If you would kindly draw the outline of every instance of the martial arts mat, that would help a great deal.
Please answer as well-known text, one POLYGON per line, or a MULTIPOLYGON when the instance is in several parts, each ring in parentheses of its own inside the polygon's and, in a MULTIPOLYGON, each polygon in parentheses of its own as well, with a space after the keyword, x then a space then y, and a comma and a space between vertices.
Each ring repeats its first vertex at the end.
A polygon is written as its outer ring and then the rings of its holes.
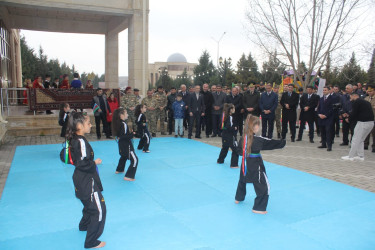
MULTIPOLYGON (((271 187, 267 215, 252 214, 251 210, 255 196, 252 184, 247 185, 247 196, 244 202, 238 205, 233 203, 240 169, 229 169, 230 152, 222 166, 215 163, 221 149, 197 141, 178 138, 154 138, 151 143, 149 155, 138 151, 139 163, 135 182, 125 182, 122 175, 114 174, 119 157, 116 141, 105 141, 91 142, 95 155, 103 160, 103 164, 98 167, 104 188, 103 194, 107 207, 107 219, 103 235, 100 239, 107 242, 106 249, 278 249, 375 249, 375 194, 346 185, 271 163, 265 163, 271 187)), ((58 145, 18 146, 0 202, 0 249, 36 249, 40 250, 73 249, 82 249, 86 233, 78 231, 78 226, 81 216, 82 204, 74 195, 72 180, 73 166, 61 163, 58 156, 62 146, 58 145)), ((136 146, 139 140, 133 140, 136 146)))

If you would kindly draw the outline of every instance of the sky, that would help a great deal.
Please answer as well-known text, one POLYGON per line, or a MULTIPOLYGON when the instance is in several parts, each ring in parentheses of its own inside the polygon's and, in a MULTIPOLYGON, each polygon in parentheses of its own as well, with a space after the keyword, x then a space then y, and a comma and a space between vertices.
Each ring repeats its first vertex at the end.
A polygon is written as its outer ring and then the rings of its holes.
MULTIPOLYGON (((207 0, 203 1, 199 0, 182 1, 170 0, 150 0, 149 27, 149 64, 158 61, 166 61, 169 55, 176 53, 181 53, 187 58, 188 62, 197 63, 200 56, 204 50, 208 51, 214 64, 216 64, 218 43, 216 41, 225 33, 220 43, 219 57, 227 58, 232 57, 234 66, 244 52, 247 56, 250 52, 256 60, 260 69, 263 61, 268 59, 250 40, 246 29, 246 18, 245 13, 248 8, 248 0, 207 0)), ((69 65, 74 65, 79 73, 92 71, 100 75, 104 73, 104 35, 96 35, 61 33, 32 31, 22 30, 21 34, 25 36, 28 45, 38 51, 40 45, 49 59, 57 59, 61 62, 65 62, 69 65)), ((365 24, 361 24, 360 37, 351 46, 351 50, 340 57, 341 62, 347 62, 353 49, 358 51, 357 58, 364 69, 368 69, 370 56, 362 53, 363 45, 374 41, 374 30, 371 24, 375 21, 372 14, 371 18, 366 18, 365 24), (365 42, 358 42, 364 40, 365 42)), ((128 42, 127 29, 119 34, 119 76, 128 76, 128 42)))

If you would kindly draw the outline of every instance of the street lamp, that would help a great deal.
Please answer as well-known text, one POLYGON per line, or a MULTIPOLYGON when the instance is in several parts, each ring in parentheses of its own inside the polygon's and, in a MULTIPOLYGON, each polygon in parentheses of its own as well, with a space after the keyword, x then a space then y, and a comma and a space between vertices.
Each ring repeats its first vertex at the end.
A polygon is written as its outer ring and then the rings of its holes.
POLYGON ((227 33, 225 31, 220 38, 221 39, 217 40, 212 37, 211 37, 217 44, 217 68, 219 65, 219 48, 220 42, 225 34, 227 33))

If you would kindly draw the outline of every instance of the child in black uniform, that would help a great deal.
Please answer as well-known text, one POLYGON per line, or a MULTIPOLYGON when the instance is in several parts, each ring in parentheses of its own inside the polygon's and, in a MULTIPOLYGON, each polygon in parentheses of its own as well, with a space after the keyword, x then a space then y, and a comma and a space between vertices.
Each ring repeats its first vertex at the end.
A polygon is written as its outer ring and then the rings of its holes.
POLYGON ((126 161, 130 158, 131 163, 125 175, 124 180, 129 181, 133 181, 136 173, 138 163, 138 159, 134 151, 133 143, 132 142, 133 134, 131 130, 124 121, 128 118, 127 110, 120 108, 114 111, 112 121, 112 134, 117 137, 120 157, 118 165, 116 169, 116 174, 123 173, 125 168, 126 161))
POLYGON ((237 150, 238 145, 236 137, 237 128, 235 126, 234 127, 232 114, 236 113, 235 112, 235 108, 234 105, 229 103, 225 103, 224 105, 222 123, 221 127, 222 131, 222 147, 217 163, 220 164, 224 163, 224 161, 227 155, 229 147, 232 151, 231 162, 230 167, 233 168, 239 168, 238 165, 238 158, 239 158, 237 150))
POLYGON ((98 173, 97 166, 103 162, 99 158, 94 161, 94 153, 90 145, 84 136, 86 133, 90 133, 91 125, 89 117, 80 112, 78 113, 73 113, 69 119, 66 138, 70 143, 71 147, 71 155, 75 168, 73 176, 73 181, 75 188, 75 193, 77 198, 80 199, 84 207, 83 210, 83 216, 79 224, 79 231, 87 231, 84 247, 87 248, 97 248, 104 247, 106 243, 98 240, 103 232, 106 218, 106 207, 104 199, 101 193, 103 190, 102 184, 98 173))
POLYGON ((235 202, 237 204, 245 199, 246 191, 246 183, 253 183, 256 194, 253 209, 253 213, 266 214, 266 210, 268 202, 270 188, 264 164, 260 154, 260 150, 270 150, 283 148, 286 144, 286 140, 275 140, 262 137, 255 135, 259 130, 260 126, 260 121, 258 117, 248 114, 245 124, 245 129, 244 134, 240 141, 239 152, 243 157, 238 185, 235 198, 235 202))
POLYGON ((143 149, 143 152, 147 153, 151 152, 149 151, 150 139, 150 134, 147 127, 147 123, 146 116, 143 114, 145 113, 147 109, 145 105, 137 105, 135 109, 135 114, 137 127, 137 131, 140 139, 137 149, 139 150, 143 149))
POLYGON ((62 126, 60 137, 65 137, 67 127, 69 118, 70 109, 70 105, 67 103, 63 103, 60 105, 59 120, 58 122, 60 126, 62 126))

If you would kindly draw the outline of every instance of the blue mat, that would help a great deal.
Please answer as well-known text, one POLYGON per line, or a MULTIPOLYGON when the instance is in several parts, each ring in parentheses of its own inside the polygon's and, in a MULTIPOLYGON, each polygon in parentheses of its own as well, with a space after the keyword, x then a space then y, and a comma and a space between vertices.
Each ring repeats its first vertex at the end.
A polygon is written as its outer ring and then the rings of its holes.
MULTIPOLYGON (((192 140, 171 138, 156 138, 152 140, 149 155, 137 150, 139 164, 135 182, 125 182, 122 175, 114 174, 119 159, 117 145, 114 141, 91 142, 95 155, 103 160, 103 164, 99 166, 107 208, 107 219, 105 229, 101 239, 107 242, 106 249, 274 249, 375 249, 375 194, 322 178, 271 163, 265 163, 271 187, 270 201, 267 215, 255 215, 251 210, 255 196, 252 185, 248 184, 248 193, 245 201, 237 206, 233 201, 239 176, 239 169, 229 169, 230 153, 223 165, 216 164, 220 148, 215 147, 192 140)), ((81 217, 82 204, 74 196, 72 179, 73 167, 60 162, 58 155, 62 145, 17 146, 10 171, 0 203, 0 249, 83 249, 85 233, 78 231, 78 223, 81 217)))

